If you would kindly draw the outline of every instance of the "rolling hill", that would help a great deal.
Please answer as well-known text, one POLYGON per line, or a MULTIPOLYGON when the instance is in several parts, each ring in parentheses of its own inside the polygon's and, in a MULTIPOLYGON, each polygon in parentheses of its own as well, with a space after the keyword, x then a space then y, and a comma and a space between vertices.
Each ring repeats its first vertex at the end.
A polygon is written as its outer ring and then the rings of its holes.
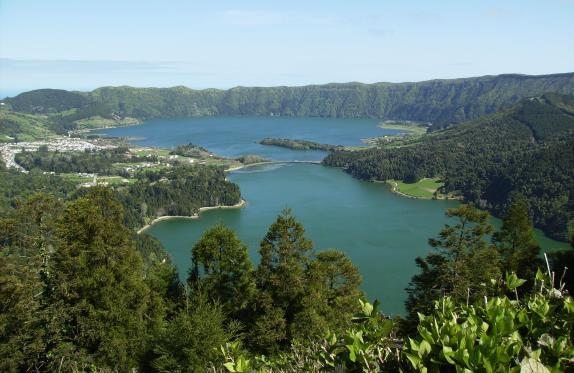
POLYGON ((535 224, 554 238, 566 240, 568 233, 574 226, 574 96, 546 94, 539 97, 525 99, 514 107, 414 139, 407 139, 390 143, 381 147, 358 151, 345 151, 332 153, 322 162, 326 165, 340 167, 357 178, 368 180, 387 180, 392 179, 414 182, 423 178, 440 177, 444 183, 442 193, 459 193, 463 199, 499 214, 503 214, 514 194, 520 193, 528 198, 535 224))

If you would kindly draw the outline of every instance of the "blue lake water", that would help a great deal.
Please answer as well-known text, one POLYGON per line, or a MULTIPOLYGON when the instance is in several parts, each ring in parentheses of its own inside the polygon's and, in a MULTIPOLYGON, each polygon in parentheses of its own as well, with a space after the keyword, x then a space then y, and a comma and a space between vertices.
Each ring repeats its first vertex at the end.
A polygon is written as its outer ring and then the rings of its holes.
POLYGON ((217 154, 229 157, 237 157, 242 155, 257 154, 271 160, 321 160, 327 153, 313 150, 305 151, 297 151, 279 147, 257 144, 264 137, 301 139, 334 145, 356 146, 363 145, 362 139, 399 133, 398 131, 379 128, 376 119, 343 119, 276 117, 200 117, 198 118, 168 119, 156 119, 147 121, 141 125, 101 130, 92 133, 120 137, 136 138, 132 142, 139 145, 170 148, 180 144, 191 143, 202 146, 217 154))
MULTIPOLYGON (((435 237, 444 225, 455 223, 444 215, 445 209, 458 205, 455 201, 414 200, 393 194, 385 184, 364 182, 354 179, 340 170, 317 165, 301 164, 285 164, 247 168, 230 173, 229 178, 240 186, 243 196, 248 202, 245 208, 234 210, 213 210, 203 213, 200 220, 179 219, 164 221, 153 226, 147 232, 161 240, 175 263, 182 278, 186 277, 191 259, 191 249, 205 230, 215 224, 221 222, 234 229, 242 240, 248 245, 252 259, 257 263, 259 242, 282 209, 288 206, 306 228, 307 236, 314 241, 316 251, 334 247, 345 252, 359 268, 364 280, 362 287, 369 299, 380 298, 384 312, 391 314, 402 314, 404 310, 405 289, 410 279, 417 271, 414 259, 429 252, 428 238, 435 237)), ((362 119, 281 118, 209 117, 205 118, 151 120, 142 125, 101 131, 109 135, 142 139, 132 141, 140 145, 170 148, 188 142, 203 146, 218 154, 233 157, 245 154, 258 154, 275 160, 319 160, 325 155, 322 151, 295 151, 278 147, 260 145, 255 142, 265 137, 279 137, 308 140, 338 145, 362 145, 361 139, 394 133, 378 128, 376 120, 362 119)), ((537 235, 542 247, 547 250, 567 247, 566 244, 550 240, 537 231, 537 235)), ((500 224, 499 219, 491 219, 496 226, 500 224)))

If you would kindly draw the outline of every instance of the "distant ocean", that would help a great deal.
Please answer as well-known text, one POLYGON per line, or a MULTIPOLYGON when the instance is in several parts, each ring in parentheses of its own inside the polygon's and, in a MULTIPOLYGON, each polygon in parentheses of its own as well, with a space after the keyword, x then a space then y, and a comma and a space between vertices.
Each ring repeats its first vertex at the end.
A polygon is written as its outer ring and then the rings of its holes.
POLYGON ((0 99, 3 99, 7 97, 13 97, 23 92, 29 91, 26 89, 6 89, 0 88, 0 99))
POLYGON ((50 88, 60 89, 64 89, 74 91, 92 91, 95 87, 70 88, 68 87, 63 88, 59 87, 49 87, 41 86, 33 88, 24 88, 20 89, 14 88, 5 88, 0 86, 0 99, 3 99, 7 97, 12 97, 16 96, 21 93, 26 92, 37 89, 50 88))

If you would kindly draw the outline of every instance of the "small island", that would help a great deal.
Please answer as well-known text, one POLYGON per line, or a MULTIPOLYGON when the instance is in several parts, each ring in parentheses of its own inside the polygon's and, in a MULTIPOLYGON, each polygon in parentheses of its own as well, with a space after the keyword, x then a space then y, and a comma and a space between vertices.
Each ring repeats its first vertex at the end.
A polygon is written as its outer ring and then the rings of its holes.
POLYGON ((294 150, 319 150, 332 152, 335 151, 341 151, 345 149, 345 147, 341 145, 336 145, 324 144, 306 140, 289 139, 281 138, 265 138, 261 140, 260 139, 259 144, 266 145, 271 145, 283 147, 288 148, 294 150))

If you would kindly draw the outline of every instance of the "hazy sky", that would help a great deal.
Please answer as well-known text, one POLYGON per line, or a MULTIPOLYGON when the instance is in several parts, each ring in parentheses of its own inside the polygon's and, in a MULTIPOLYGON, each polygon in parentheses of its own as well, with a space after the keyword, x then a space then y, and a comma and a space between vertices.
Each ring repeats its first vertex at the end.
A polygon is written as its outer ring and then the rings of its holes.
POLYGON ((141 0, 0 0, 0 92, 12 92, 45 87, 86 90, 105 85, 164 86, 184 85, 196 88, 247 86, 294 85, 334 82, 412 81, 506 73, 542 74, 574 71, 574 0, 463 0, 449 1, 427 0, 366 1, 356 0, 223 1, 141 0))

